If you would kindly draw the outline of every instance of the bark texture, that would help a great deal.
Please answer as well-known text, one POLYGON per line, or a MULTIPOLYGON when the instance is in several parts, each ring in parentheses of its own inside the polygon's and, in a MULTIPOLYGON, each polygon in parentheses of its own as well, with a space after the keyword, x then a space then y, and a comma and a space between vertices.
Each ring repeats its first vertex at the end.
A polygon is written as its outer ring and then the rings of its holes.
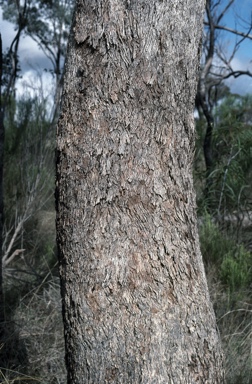
POLYGON ((191 166, 193 158, 194 124, 193 111, 199 55, 199 47, 204 1, 194 0, 77 0, 65 71, 62 106, 57 135, 57 186, 56 190, 57 228, 66 346, 66 359, 69 384, 135 383, 140 384, 223 383, 222 358, 214 314, 210 303, 199 246, 191 166))

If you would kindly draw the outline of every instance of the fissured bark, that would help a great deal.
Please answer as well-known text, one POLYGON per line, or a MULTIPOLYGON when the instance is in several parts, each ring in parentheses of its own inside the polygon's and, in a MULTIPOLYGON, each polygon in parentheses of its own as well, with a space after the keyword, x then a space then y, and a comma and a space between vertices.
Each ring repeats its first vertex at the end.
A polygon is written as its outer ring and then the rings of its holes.
POLYGON ((69 384, 135 383, 140 384, 223 383, 222 358, 214 314, 209 298, 199 246, 192 175, 194 132, 193 110, 200 51, 199 46, 204 5, 204 0, 164 0, 77 0, 65 71, 62 106, 57 135, 57 186, 56 190, 57 228, 66 346, 66 359, 69 384))

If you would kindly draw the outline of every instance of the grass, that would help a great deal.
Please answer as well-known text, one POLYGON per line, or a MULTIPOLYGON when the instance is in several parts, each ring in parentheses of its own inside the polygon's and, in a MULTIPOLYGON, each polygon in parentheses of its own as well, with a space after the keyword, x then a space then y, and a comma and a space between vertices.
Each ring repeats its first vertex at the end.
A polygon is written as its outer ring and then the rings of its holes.
POLYGON ((224 291, 221 298, 220 296, 218 303, 215 303, 215 309, 217 317, 217 321, 222 341, 223 348, 225 355, 226 381, 227 384, 252 384, 252 314, 251 291, 246 291, 242 295, 240 291, 235 297, 234 292, 231 297, 224 291), (242 296, 242 300, 238 299, 242 296), (247 295, 247 302, 245 299, 247 295))
MULTIPOLYGON (((40 288, 27 294, 21 300, 15 311, 12 322, 12 327, 15 333, 18 337, 19 343, 22 345, 25 358, 22 366, 19 362, 15 352, 16 348, 12 345, 13 350, 12 363, 9 357, 9 364, 5 369, 1 369, 1 377, 0 382, 7 383, 35 383, 52 384, 56 383, 61 384, 66 383, 66 371, 64 361, 64 347, 63 326, 61 312, 61 302, 59 284, 58 278, 52 276, 50 282, 44 282, 44 286, 40 286, 40 288)), ((6 340, 9 346, 10 340, 6 340)))
POLYGON ((205 222, 201 224, 200 232, 202 252, 205 263, 210 294, 217 320, 225 356, 226 380, 226 384, 252 384, 252 300, 251 283, 252 279, 251 271, 252 263, 251 252, 245 249, 243 245, 238 244, 229 237, 227 231, 223 234, 217 226, 207 217, 205 222))
MULTIPOLYGON (((36 285, 34 281, 29 285, 29 290, 20 289, 18 300, 13 300, 17 293, 12 290, 8 318, 6 325, 6 346, 8 346, 8 355, 0 370, 0 382, 8 384, 38 383, 47 384, 66 384, 66 371, 64 361, 64 343, 59 279, 49 270, 36 285)), ((209 217, 205 217, 201 222, 200 234, 202 251, 205 262, 210 293, 216 315, 225 356, 226 374, 226 384, 252 384, 252 323, 251 276, 251 253, 228 237, 227 233, 223 234, 215 223, 209 217)), ((5 345, 3 345, 0 355, 6 353, 5 345)))
POLYGON ((8 369, 6 370, 0 369, 0 377, 1 383, 6 384, 29 383, 33 383, 37 382, 38 383, 42 383, 42 381, 40 378, 36 379, 35 377, 28 376, 16 371, 8 369), (10 379, 7 377, 11 376, 10 375, 15 377, 11 379, 10 379))

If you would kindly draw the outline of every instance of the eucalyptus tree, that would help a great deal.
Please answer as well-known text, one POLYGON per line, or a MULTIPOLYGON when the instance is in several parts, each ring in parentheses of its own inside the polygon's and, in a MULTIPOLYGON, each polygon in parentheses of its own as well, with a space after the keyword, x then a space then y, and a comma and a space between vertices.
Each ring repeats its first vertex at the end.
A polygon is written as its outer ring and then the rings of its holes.
POLYGON ((57 131, 57 186, 56 190, 57 230, 66 348, 66 361, 68 372, 68 383, 177 383, 223 383, 222 354, 213 310, 210 302, 199 245, 192 175, 194 144, 194 124, 193 111, 198 71, 204 2, 196 0, 176 1, 77 0, 66 63, 61 111, 57 131))

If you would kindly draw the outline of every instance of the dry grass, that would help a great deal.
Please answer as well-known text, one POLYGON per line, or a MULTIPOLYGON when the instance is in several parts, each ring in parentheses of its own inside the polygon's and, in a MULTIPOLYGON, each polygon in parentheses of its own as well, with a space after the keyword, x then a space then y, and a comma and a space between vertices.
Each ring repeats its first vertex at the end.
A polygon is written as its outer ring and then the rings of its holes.
MULTIPOLYGON (((66 384, 66 371, 64 363, 64 345, 63 328, 61 312, 61 303, 59 282, 58 278, 51 276, 49 282, 45 280, 41 285, 23 296, 16 309, 8 337, 7 343, 12 353, 7 369, 0 370, 0 382, 8 384, 36 383, 51 384, 66 384)), ((252 311, 251 292, 242 292, 229 294, 217 278, 216 266, 212 265, 207 267, 207 274, 210 293, 217 317, 225 356, 227 384, 252 384, 252 311)))
POLYGON ((16 313, 16 322, 19 323, 20 331, 20 338, 24 343, 26 348, 28 359, 28 371, 34 375, 44 379, 43 383, 65 383, 66 379, 66 374, 64 362, 64 346, 63 327, 61 311, 61 303, 59 283, 56 279, 49 283, 47 287, 43 290, 42 294, 34 293, 28 302, 22 301, 16 313))
POLYGON ((226 368, 227 384, 252 384, 252 305, 245 302, 238 302, 236 305, 237 309, 227 311, 218 321, 221 333, 222 341, 226 359, 226 368))
POLYGON ((15 311, 14 321, 16 334, 20 337, 18 342, 22 344, 25 355, 25 366, 14 369, 10 366, 5 371, 2 368, 0 382, 7 383, 29 383, 60 384, 66 383, 66 371, 64 361, 64 346, 63 327, 61 311, 61 304, 59 282, 57 278, 54 278, 38 291, 38 289, 24 297, 15 311))
POLYGON ((207 275, 210 294, 215 311, 225 356, 226 380, 226 384, 252 384, 252 309, 251 290, 229 293, 216 277, 217 275, 216 266, 213 265, 208 267, 207 275))

